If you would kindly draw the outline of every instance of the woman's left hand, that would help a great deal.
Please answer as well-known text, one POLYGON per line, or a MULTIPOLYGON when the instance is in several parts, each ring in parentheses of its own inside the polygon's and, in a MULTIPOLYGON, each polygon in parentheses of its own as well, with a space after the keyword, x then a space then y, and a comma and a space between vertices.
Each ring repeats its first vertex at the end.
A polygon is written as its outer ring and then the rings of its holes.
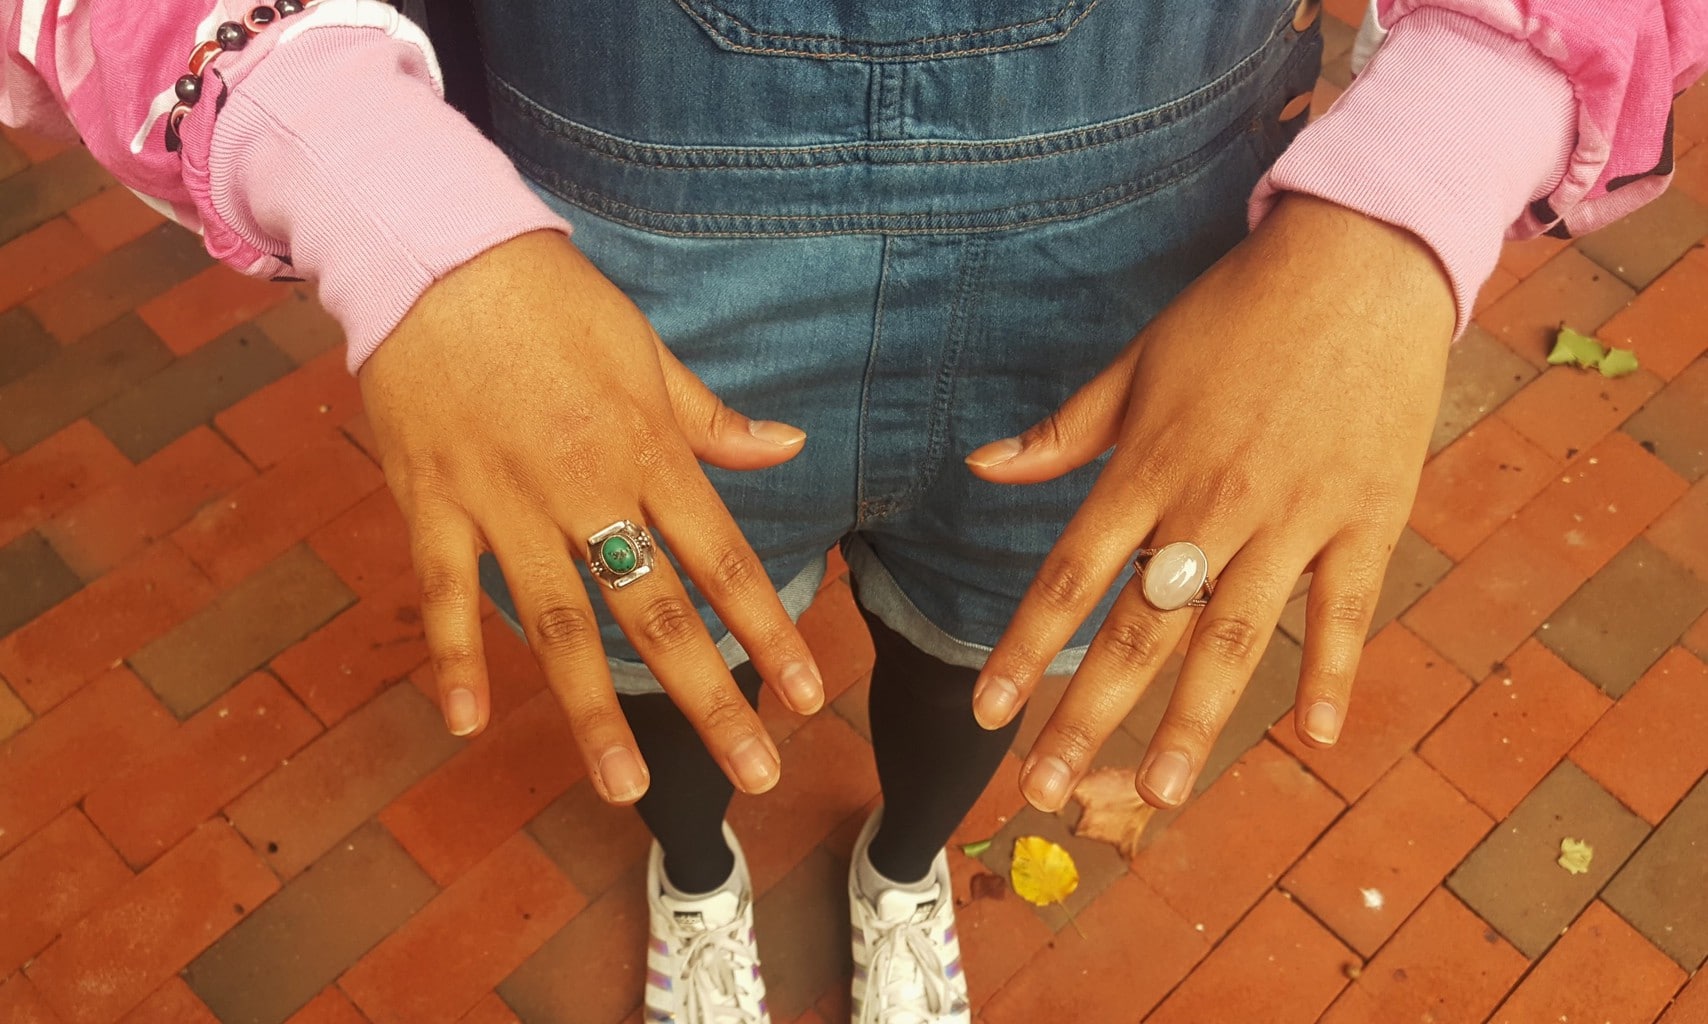
MULTIPOLYGON (((1051 552, 979 678, 974 711, 988 729, 1008 723, 1138 549, 1191 540, 1207 554, 1214 593, 1198 621, 1172 698, 1140 768, 1139 793, 1157 807, 1184 801, 1264 650, 1299 576, 1313 570, 1294 725, 1306 743, 1330 746, 1342 730, 1356 668, 1389 556, 1410 511, 1441 393, 1455 309, 1447 278, 1429 249, 1415 236, 1329 202, 1290 194, 1254 232, 1150 323, 1119 359, 1044 421, 1019 436, 985 445, 966 460, 978 476, 994 482, 1021 484, 1051 479, 1116 448, 1090 494, 1051 552)), ((1147 602, 1137 575, 1117 600, 1021 771, 1021 788, 1033 805, 1052 812, 1064 805, 1096 753, 1155 677, 1191 622, 1189 610, 1160 611, 1147 602)))

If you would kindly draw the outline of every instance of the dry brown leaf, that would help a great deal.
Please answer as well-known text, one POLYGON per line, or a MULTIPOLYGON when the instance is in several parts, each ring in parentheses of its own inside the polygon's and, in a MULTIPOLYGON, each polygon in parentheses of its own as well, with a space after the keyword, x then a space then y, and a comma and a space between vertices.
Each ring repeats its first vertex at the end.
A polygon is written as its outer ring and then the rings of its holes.
POLYGON ((1078 836, 1108 843, 1116 847, 1128 861, 1135 859, 1138 853, 1140 839, 1155 810, 1139 796, 1136 784, 1137 768, 1105 767, 1096 770, 1085 776, 1074 790, 1073 797, 1084 809, 1073 834, 1078 836))
POLYGON ((990 872, 980 872, 971 876, 969 884, 970 901, 975 902, 982 899, 992 899, 999 900, 1004 899, 1009 885, 1002 877, 990 872))

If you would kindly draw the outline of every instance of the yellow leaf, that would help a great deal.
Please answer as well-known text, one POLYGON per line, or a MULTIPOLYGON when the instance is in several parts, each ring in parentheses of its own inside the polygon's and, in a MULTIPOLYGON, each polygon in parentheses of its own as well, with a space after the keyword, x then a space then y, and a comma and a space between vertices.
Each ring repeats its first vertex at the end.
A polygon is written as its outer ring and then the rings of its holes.
POLYGON ((1593 848, 1586 842, 1570 838, 1562 838, 1560 846, 1561 854, 1557 861, 1559 865, 1570 873, 1576 875, 1588 872, 1593 855, 1593 848))
POLYGON ((1015 841, 1011 869, 1011 880, 1016 893, 1039 907, 1059 903, 1076 890, 1079 880, 1077 868, 1069 853, 1059 845, 1037 836, 1024 836, 1015 841))
POLYGON ((1087 774, 1075 788, 1072 796, 1084 809, 1074 831, 1074 835, 1112 844, 1129 862, 1137 857, 1142 833, 1156 811, 1138 795, 1135 768, 1104 767, 1087 774))

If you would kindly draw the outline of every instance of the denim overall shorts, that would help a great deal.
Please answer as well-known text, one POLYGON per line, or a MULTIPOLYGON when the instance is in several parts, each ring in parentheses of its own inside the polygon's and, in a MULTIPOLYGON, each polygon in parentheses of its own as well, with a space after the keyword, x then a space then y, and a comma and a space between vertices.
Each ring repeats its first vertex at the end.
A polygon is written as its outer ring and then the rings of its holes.
MULTIPOLYGON (((982 666, 1048 551, 1089 490, 1102 462, 1041 485, 1001 486, 976 479, 961 461, 973 448, 1030 427, 1109 363, 1166 303, 1243 237, 1247 194, 1306 119, 1281 114, 1317 77, 1321 38, 1293 0, 480 0, 496 138, 537 190, 574 225, 576 245, 647 314, 665 344, 735 410, 805 429, 805 449, 786 465, 754 473, 707 472, 793 615, 805 609, 824 574, 826 551, 842 544, 861 605, 926 652, 954 665, 982 666)), ((658 684, 608 616, 602 630, 619 691, 652 692, 658 684)), ((690 584, 705 623, 732 666, 747 657, 690 584)), ((1052 667, 1070 671, 1105 612, 1114 591, 1052 667)), ((514 625, 514 609, 495 561, 484 559, 482 581, 514 625)))

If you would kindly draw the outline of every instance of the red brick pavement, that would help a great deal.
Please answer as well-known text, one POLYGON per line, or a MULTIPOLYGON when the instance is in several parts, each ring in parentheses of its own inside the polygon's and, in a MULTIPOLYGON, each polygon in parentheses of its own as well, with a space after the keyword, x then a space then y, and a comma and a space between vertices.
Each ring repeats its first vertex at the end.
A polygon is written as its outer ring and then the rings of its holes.
MULTIPOLYGON (((86 154, 9 132, 0 135, 0 201, 19 230, 0 241, 0 931, 0 1022, 40 1024, 250 1021, 272 1024, 625 1024, 638 1019, 643 832, 630 814, 600 805, 527 651, 493 618, 486 633, 495 674, 494 727, 467 743, 446 736, 433 706, 401 519, 385 490, 335 327, 300 288, 248 281, 219 267, 89 164, 86 154)), ((1679 186, 1645 219, 1573 244, 1546 239, 1509 246, 1454 357, 1431 461, 1368 651, 1343 744, 1325 753, 1298 743, 1286 713, 1299 617, 1285 619, 1216 777, 1182 814, 1160 816, 1131 865, 1107 848, 1069 839, 1087 879, 1072 925, 979 878, 990 868, 953 852, 964 947, 982 1020, 1443 1022, 1708 1021, 1708 646, 1708 91, 1698 86, 1679 102, 1679 186), (1644 369, 1620 382, 1544 364, 1548 334, 1561 322, 1635 348, 1644 369), (1587 875, 1570 876, 1552 860, 1566 836, 1601 845, 1587 875)), ((732 813, 752 856, 776 1019, 807 1024, 848 1019, 842 872, 878 786, 865 755, 864 681, 871 655, 842 578, 832 578, 803 623, 837 699, 809 723, 767 702, 763 712, 789 766, 781 789, 732 813)), ((1029 831, 1064 835, 1070 822, 1022 811, 1011 757, 956 841, 1029 831)), ((1354 0, 1328 0, 1330 45, 1318 107, 1342 86, 1354 0)), ((1113 762, 1135 758, 1157 712, 1141 705, 1109 748, 1113 762)))

